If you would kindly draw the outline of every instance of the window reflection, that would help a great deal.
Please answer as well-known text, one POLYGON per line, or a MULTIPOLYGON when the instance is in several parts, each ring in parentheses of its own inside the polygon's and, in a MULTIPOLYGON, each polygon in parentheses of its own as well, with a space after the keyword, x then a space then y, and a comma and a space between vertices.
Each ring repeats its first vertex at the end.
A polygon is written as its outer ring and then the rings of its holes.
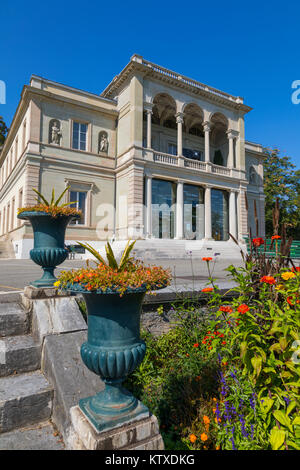
POLYGON ((223 241, 228 240, 229 236, 229 215, 228 206, 229 202, 228 193, 225 191, 215 189, 211 189, 211 205, 212 227, 212 236, 215 240, 219 240, 223 241))
POLYGON ((194 240, 204 238, 204 189, 198 186, 186 184, 184 184, 184 239, 194 240))
POLYGON ((175 213, 176 191, 176 184, 171 182, 157 179, 152 179, 152 235, 157 238, 174 238, 175 224, 175 213))

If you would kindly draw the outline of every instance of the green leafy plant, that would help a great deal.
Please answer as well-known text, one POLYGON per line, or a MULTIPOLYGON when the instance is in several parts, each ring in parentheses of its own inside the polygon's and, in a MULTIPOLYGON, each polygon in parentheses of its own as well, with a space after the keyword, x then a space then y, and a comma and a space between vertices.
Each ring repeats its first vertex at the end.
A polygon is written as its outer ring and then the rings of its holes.
POLYGON ((71 186, 67 186, 64 190, 56 199, 55 194, 55 190, 53 187, 50 201, 47 200, 44 195, 34 188, 31 189, 37 194, 36 199, 37 203, 36 205, 23 207, 24 208, 18 208, 18 215, 26 211, 41 212, 45 212, 50 214, 54 217, 61 215, 68 215, 81 216, 81 211, 76 209, 68 206, 76 203, 76 201, 66 203, 59 205, 63 197, 70 187, 71 186))
POLYGON ((138 289, 149 292, 168 286, 170 283, 171 276, 170 271, 159 266, 150 266, 146 267, 141 261, 130 258, 130 254, 133 248, 135 242, 130 243, 129 241, 124 250, 119 264, 108 241, 105 248, 107 254, 108 262, 89 244, 78 243, 89 251, 96 259, 96 268, 91 268, 88 263, 88 267, 70 271, 62 271, 57 281, 54 285, 59 288, 69 290, 75 288, 80 290, 93 291, 99 293, 103 293, 114 292, 123 295, 126 291, 130 291, 138 289))
POLYGON ((97 250, 94 249, 91 245, 87 243, 85 244, 78 241, 77 243, 89 251, 96 259, 95 263, 101 263, 101 264, 117 271, 117 272, 121 272, 127 269, 132 265, 132 261, 130 258, 130 254, 134 246, 136 241, 131 242, 130 239, 126 245, 121 257, 119 264, 116 259, 111 246, 109 242, 106 243, 105 248, 108 264, 104 259, 97 250))

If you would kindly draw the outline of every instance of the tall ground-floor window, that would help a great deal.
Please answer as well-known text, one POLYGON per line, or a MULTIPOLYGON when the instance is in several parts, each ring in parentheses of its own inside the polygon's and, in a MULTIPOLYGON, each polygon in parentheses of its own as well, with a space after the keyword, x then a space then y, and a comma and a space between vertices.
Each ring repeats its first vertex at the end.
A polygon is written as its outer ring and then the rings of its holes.
POLYGON ((70 223, 70 224, 85 225, 86 223, 86 204, 87 194, 86 192, 76 191, 70 191, 69 198, 70 202, 75 202, 69 206, 73 207, 77 209, 77 210, 81 210, 82 214, 81 218, 77 220, 73 219, 70 223))
POLYGON ((204 238, 204 188, 197 186, 188 184, 184 184, 184 238, 192 240, 200 239, 204 238))
POLYGON ((229 208, 228 210, 229 202, 228 192, 216 189, 211 189, 211 205, 212 227, 212 236, 215 240, 222 241, 228 240, 229 236, 229 208))
POLYGON ((173 182, 157 179, 152 179, 152 235, 156 238, 174 238, 175 226, 175 213, 176 191, 176 186, 173 182))

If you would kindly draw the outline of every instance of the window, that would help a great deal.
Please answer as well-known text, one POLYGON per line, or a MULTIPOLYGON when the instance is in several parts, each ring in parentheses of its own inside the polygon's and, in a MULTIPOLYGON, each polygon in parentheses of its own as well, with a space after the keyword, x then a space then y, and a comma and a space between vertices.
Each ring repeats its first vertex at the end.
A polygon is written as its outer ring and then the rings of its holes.
POLYGON ((177 155, 177 145, 172 143, 169 143, 168 146, 168 154, 175 155, 177 155))
POLYGON ((211 209, 212 237, 218 241, 225 241, 229 239, 229 203, 228 192, 221 190, 215 189, 211 189, 211 209))
POLYGON ((152 178, 152 233, 155 238, 165 238, 170 239, 174 238, 175 228, 175 213, 176 191, 176 185, 172 182, 152 178))
POLYGON ((73 127, 72 144, 72 148, 85 151, 87 148, 87 131, 88 125, 86 124, 81 123, 77 122, 73 122, 73 127))
POLYGON ((80 219, 71 221, 70 223, 72 224, 81 225, 85 225, 86 223, 86 206, 87 194, 86 192, 76 191, 70 191, 69 194, 69 201, 74 203, 69 206, 75 208, 82 211, 82 215, 80 219))

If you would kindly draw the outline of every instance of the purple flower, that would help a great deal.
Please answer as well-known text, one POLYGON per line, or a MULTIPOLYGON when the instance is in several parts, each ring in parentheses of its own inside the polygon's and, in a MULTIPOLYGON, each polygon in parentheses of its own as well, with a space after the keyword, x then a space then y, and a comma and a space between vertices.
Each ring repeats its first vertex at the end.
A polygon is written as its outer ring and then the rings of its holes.
POLYGON ((252 423, 251 425, 251 440, 253 440, 254 432, 254 427, 252 423))
POLYGON ((287 405, 289 405, 290 401, 289 397, 287 396, 285 397, 283 397, 285 402, 286 402, 287 405))
POLYGON ((255 393, 253 392, 252 396, 249 398, 250 406, 254 411, 255 409, 255 393))

